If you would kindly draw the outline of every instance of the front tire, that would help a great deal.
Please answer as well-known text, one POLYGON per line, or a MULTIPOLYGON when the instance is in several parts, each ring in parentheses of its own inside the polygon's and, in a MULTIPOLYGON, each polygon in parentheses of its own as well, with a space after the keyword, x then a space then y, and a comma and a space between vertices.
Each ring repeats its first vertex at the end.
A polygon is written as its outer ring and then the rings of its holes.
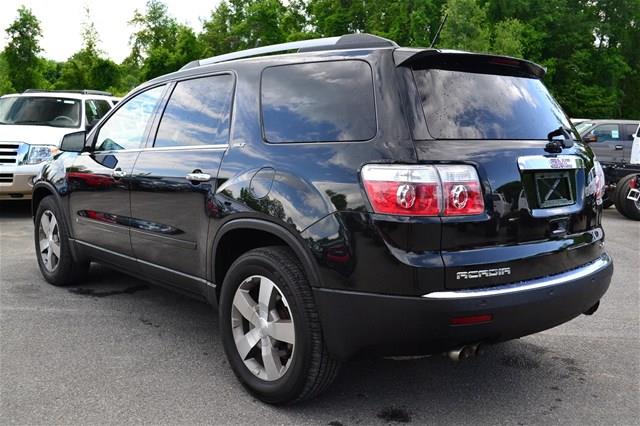
POLYGON ((222 340, 227 357, 234 372, 245 388, 262 401, 273 404, 291 403, 311 398, 325 389, 335 378, 339 364, 328 352, 324 343, 318 314, 315 305, 312 292, 303 270, 297 259, 288 248, 277 246, 253 249, 239 257, 232 265, 227 273, 221 290, 219 316, 222 340))
POLYGON ((82 280, 86 275, 89 265, 89 261, 76 261, 73 257, 71 251, 69 237, 61 212, 53 196, 47 196, 40 203, 36 212, 34 234, 36 254, 39 268, 44 278, 50 283, 57 286, 64 286, 74 284, 82 280))

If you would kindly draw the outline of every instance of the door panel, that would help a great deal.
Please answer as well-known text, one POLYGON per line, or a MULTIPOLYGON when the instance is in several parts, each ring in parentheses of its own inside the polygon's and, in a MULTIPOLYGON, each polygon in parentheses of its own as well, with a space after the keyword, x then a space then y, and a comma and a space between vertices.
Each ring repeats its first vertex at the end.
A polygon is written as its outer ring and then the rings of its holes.
POLYGON ((67 171, 67 179, 71 191, 70 200, 70 209, 73 232, 76 239, 127 255, 132 255, 128 226, 128 219, 130 215, 129 192, 129 178, 113 176, 116 170, 130 175, 138 152, 123 151, 119 152, 83 154, 78 156, 73 165, 67 171))
POLYGON ((132 228, 131 237, 134 255, 141 261, 146 273, 157 279, 194 291, 206 277, 207 253, 207 234, 209 223, 209 204, 215 192, 218 169, 227 146, 233 86, 233 75, 222 74, 177 82, 159 122, 153 147, 142 151, 133 170, 131 193, 132 228))
POLYGON ((93 143, 92 151, 78 156, 71 167, 66 170, 70 193, 69 202, 73 232, 76 239, 124 255, 133 256, 129 230, 131 220, 130 197, 130 177, 141 146, 146 142, 153 116, 164 91, 164 86, 159 86, 136 95, 118 108, 90 137, 93 143))
POLYGON ((134 173, 131 198, 132 208, 132 243, 136 258, 204 279, 204 265, 206 261, 206 242, 209 217, 207 213, 207 200, 212 199, 215 191, 216 174, 226 147, 188 150, 143 151, 136 164, 134 173), (189 181, 186 176, 196 170, 211 177, 208 182, 189 181))

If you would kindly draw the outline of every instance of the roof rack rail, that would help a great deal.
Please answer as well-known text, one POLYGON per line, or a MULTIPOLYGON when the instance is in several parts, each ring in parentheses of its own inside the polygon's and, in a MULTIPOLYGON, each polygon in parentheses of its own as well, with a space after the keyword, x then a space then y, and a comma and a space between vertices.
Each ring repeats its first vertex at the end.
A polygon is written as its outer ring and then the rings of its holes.
POLYGON ((81 94, 96 95, 109 96, 113 96, 113 94, 109 92, 104 91, 84 89, 85 90, 58 90, 36 89, 27 89, 22 93, 74 93, 81 94))
POLYGON ((285 52, 295 50, 299 52, 306 52, 328 50, 367 48, 399 47, 394 41, 381 37, 365 33, 356 33, 333 37, 304 40, 284 43, 254 48, 244 50, 220 55, 204 59, 191 61, 180 69, 186 69, 238 59, 247 58, 262 55, 285 52))

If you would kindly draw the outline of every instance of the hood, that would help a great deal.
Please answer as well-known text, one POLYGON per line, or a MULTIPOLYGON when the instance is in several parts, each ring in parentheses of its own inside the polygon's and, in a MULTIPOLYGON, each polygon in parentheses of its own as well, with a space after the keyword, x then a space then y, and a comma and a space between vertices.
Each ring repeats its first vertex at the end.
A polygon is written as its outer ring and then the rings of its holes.
POLYGON ((67 134, 79 131, 79 128, 63 128, 47 126, 21 125, 0 125, 0 142, 19 142, 34 145, 38 144, 53 145, 59 146, 63 136, 67 134))

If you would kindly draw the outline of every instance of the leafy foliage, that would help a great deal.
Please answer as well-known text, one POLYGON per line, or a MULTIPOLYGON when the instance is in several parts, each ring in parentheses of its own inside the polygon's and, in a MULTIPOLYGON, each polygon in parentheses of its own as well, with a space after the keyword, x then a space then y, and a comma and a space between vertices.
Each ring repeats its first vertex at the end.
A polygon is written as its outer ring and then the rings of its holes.
POLYGON ((280 0, 223 0, 202 23, 202 28, 195 30, 177 21, 162 0, 148 0, 143 11, 136 11, 130 22, 133 29, 130 41, 131 53, 120 65, 108 60, 99 48, 100 40, 87 9, 82 31, 83 47, 62 64, 42 58, 39 42, 42 34, 37 18, 25 7, 20 8, 16 19, 6 31, 9 43, 0 56, 0 94, 32 87, 68 89, 75 88, 105 89, 122 94, 141 82, 178 69, 192 60, 243 49, 301 39, 339 35, 354 32, 368 32, 389 38, 404 46, 429 46, 445 13, 448 17, 437 47, 487 52, 527 58, 548 68, 545 83, 571 116, 640 118, 640 0, 280 0))
POLYGON ((41 60, 38 55, 41 51, 39 40, 42 34, 39 22, 29 9, 23 6, 18 9, 18 18, 5 30, 9 41, 4 51, 4 55, 8 75, 8 79, 15 90, 20 91, 32 87, 38 87, 42 81, 41 70, 40 64, 41 60))

